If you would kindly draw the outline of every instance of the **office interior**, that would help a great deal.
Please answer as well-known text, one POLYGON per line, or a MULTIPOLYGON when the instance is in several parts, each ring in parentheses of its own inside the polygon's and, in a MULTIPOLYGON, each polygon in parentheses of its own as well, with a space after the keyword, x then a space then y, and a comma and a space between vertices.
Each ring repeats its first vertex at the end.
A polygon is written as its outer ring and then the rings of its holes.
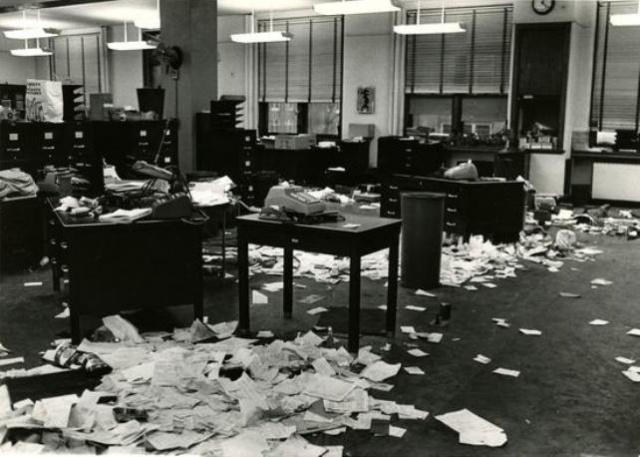
POLYGON ((109 452, 213 455, 438 456, 517 455, 627 456, 640 454, 637 399, 640 315, 635 306, 639 191, 640 25, 615 25, 615 16, 637 17, 640 3, 630 0, 346 0, 335 3, 398 7, 394 11, 325 15, 317 11, 328 0, 5 0, 0 5, 0 185, 17 168, 34 179, 30 196, 0 198, 0 449, 4 451, 100 454, 109 452), (355 358, 346 366, 330 360, 331 376, 314 364, 318 353, 296 353, 305 363, 279 371, 278 383, 305 373, 353 382, 341 369, 360 379, 369 400, 363 410, 330 410, 320 394, 287 415, 258 408, 248 420, 246 399, 225 380, 260 379, 261 394, 272 395, 277 381, 264 382, 233 349, 214 378, 201 370, 179 394, 200 396, 186 407, 161 398, 137 407, 130 393, 154 387, 163 349, 193 351, 212 364, 220 349, 205 350, 207 344, 252 337, 251 356, 280 340, 296 345, 310 331, 320 336, 323 348, 343 348, 355 358), (131 348, 133 361, 140 331, 149 358, 130 363, 148 369, 152 359, 157 372, 127 378, 118 366, 102 378, 78 363, 70 371, 60 360, 60 347, 73 351, 83 339, 109 362, 114 356, 100 344, 131 348), (73 427, 87 390, 103 391, 109 423, 73 427), (34 120, 33 85, 45 92, 48 80, 59 84, 59 117, 34 120), (195 204, 189 190, 227 177, 223 203, 195 204), (154 182, 137 190, 157 195, 140 206, 107 190, 110 183, 154 182), (46 398, 73 395, 61 425, 46 423, 46 398), (402 34, 406 25, 439 25, 459 23, 461 33, 402 34), (363 375, 378 358, 398 370, 377 383, 363 375), (55 36, 12 40, 1 32, 42 27, 55 36), (105 437, 134 418, 137 436, 108 444, 105 437), (225 418, 234 427, 202 426, 194 407, 225 418), (412 414, 388 407, 386 415, 374 398, 414 406, 412 414), (291 39, 278 42, 239 42, 269 32, 291 39), (124 210, 141 210, 116 221, 107 217, 120 204, 124 210), (293 423, 298 428, 282 435, 263 427, 293 423), (40 48, 46 55, 17 56, 11 50, 40 48), (117 50, 109 45, 138 42, 147 49, 117 50), (84 178, 73 181, 62 170, 71 167, 84 178), (443 416, 462 410, 460 424, 443 416), (220 325, 232 322, 232 332, 219 334, 220 325), (299 211, 284 211, 284 198, 299 211), (211 406, 224 395, 224 410, 211 406))

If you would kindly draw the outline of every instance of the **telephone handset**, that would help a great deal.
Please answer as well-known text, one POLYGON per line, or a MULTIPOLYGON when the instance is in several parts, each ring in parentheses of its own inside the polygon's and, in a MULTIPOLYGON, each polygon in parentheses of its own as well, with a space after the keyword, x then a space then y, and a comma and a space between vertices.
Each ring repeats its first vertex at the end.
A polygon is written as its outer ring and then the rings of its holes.
POLYGON ((325 204, 318 199, 304 192, 301 187, 295 186, 278 186, 271 187, 265 200, 265 207, 278 207, 281 211, 292 212, 305 215, 310 215, 324 212, 326 208, 325 204))

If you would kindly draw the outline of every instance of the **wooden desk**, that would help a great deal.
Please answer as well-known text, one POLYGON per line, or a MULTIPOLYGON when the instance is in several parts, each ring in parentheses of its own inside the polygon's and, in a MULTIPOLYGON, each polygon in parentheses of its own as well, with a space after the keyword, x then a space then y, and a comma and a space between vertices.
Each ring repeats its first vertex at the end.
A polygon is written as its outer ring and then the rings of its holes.
POLYGON ((59 279, 56 265, 65 266, 69 276, 69 301, 72 341, 77 344, 80 340, 80 316, 89 314, 100 315, 112 314, 127 309, 149 308, 190 304, 194 306, 195 316, 202 319, 203 314, 201 225, 175 220, 141 220, 128 224, 101 223, 94 220, 75 218, 68 214, 54 211, 52 215, 55 244, 60 247, 52 264, 54 271, 54 289, 59 279))
POLYGON ((290 318, 292 313, 293 289, 293 249, 350 257, 349 310, 349 325, 348 346, 349 352, 357 352, 359 347, 360 321, 360 282, 361 256, 389 248, 388 287, 386 325, 387 335, 392 336, 395 332, 399 244, 400 221, 391 219, 353 215, 346 215, 346 221, 313 225, 291 224, 272 221, 260 220, 257 214, 237 217, 239 281, 239 330, 246 334, 250 328, 250 302, 248 248, 249 243, 280 247, 284 248, 284 297, 283 304, 285 318, 290 318), (346 222, 360 224, 359 228, 351 229, 342 227, 346 222))

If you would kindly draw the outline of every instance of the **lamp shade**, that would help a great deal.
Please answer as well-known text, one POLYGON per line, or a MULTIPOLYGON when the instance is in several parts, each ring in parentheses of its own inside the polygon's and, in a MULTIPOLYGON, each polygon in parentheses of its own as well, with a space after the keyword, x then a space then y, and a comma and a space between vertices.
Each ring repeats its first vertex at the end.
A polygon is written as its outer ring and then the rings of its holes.
POLYGON ((58 35, 58 31, 51 29, 47 29, 40 27, 33 28, 29 28, 14 30, 9 30, 4 32, 5 37, 11 39, 33 39, 54 37, 58 35))
POLYGON ((640 26, 640 14, 636 13, 637 14, 615 14, 610 16, 610 24, 614 26, 640 26))
POLYGON ((38 47, 34 48, 28 48, 14 49, 10 51, 11 55, 21 57, 30 57, 49 56, 53 54, 52 52, 43 49, 38 47))
POLYGON ((113 42, 107 43, 107 47, 112 50, 117 51, 124 51, 147 50, 156 49, 157 46, 146 41, 124 41, 122 42, 113 42))
POLYGON ((290 41, 293 35, 285 32, 279 31, 269 31, 267 32, 256 32, 237 34, 232 34, 230 39, 234 42, 241 43, 255 43, 278 42, 290 41))
POLYGON ((398 34, 405 35, 439 34, 462 33, 466 31, 459 22, 450 22, 446 23, 436 23, 416 24, 398 25, 394 26, 394 32, 398 34))

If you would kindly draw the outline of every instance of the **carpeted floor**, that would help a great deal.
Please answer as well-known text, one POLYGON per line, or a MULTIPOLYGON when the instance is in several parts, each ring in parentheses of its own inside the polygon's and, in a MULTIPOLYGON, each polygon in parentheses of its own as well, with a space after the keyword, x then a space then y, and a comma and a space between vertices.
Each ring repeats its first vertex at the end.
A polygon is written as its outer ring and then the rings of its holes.
MULTIPOLYGON (((436 289, 437 299, 412 295, 414 290, 399 289, 398 325, 413 325, 417 331, 442 331, 445 336, 440 345, 411 340, 399 332, 384 360, 422 368, 426 374, 420 377, 402 372, 390 380, 395 386, 392 392, 373 395, 411 404, 432 414, 426 421, 402 421, 399 425, 408 429, 404 438, 376 437, 365 431, 350 431, 340 437, 311 436, 313 442, 345 445, 345 456, 549 456, 558 455, 637 456, 640 452, 640 388, 620 373, 626 367, 615 360, 617 356, 640 359, 640 339, 624 334, 631 328, 640 326, 640 284, 635 277, 640 260, 640 242, 602 237, 587 237, 588 242, 605 250, 594 262, 569 262, 556 274, 536 265, 518 273, 518 279, 497 280, 498 288, 475 291, 445 288, 436 289), (503 448, 491 449, 457 444, 457 435, 432 417, 465 407, 506 430, 509 441, 503 448), (448 328, 430 327, 440 301, 452 303, 452 320, 448 328), (497 366, 522 371, 518 378, 503 377, 492 373, 497 366), (614 285, 592 289, 589 282, 598 276, 614 281, 614 285), (415 344, 431 356, 417 359, 406 353, 415 344), (520 327, 542 330, 541 337, 528 337, 517 332, 520 327), (491 321, 493 317, 506 318, 512 325, 510 329, 499 328, 491 321), (478 352, 493 359, 488 366, 472 360, 478 352), (601 328, 587 323, 596 317, 611 322, 601 328), (560 298, 560 291, 580 293, 580 299, 560 298), (425 313, 403 309, 410 304, 428 307, 425 313)), ((12 356, 25 356, 27 367, 41 364, 39 354, 57 337, 68 335, 68 320, 52 317, 61 311, 66 294, 52 291, 50 273, 47 268, 38 271, 3 275, 0 281, 0 342, 13 351, 12 356), (24 287, 27 281, 43 281, 42 287, 24 287)), ((283 320, 280 293, 263 292, 269 296, 269 305, 252 306, 252 330, 272 329, 278 336, 290 336, 314 326, 320 317, 308 315, 306 311, 317 306, 332 307, 347 306, 348 285, 329 286, 300 279, 308 288, 295 290, 296 301, 310 294, 321 294, 327 298, 312 305, 295 304, 292 320, 283 320)), ((237 315, 237 283, 205 276, 205 311, 212 323, 234 319, 237 315)), ((187 306, 145 314, 126 316, 143 329, 158 329, 189 325, 193 315, 187 306)), ((385 302, 386 291, 382 281, 363 280, 362 305, 372 310, 362 313, 375 332, 376 307, 385 302)), ((375 352, 388 340, 380 336, 364 335, 360 345, 373 344, 375 352)), ((272 276, 252 278, 251 287, 278 280, 272 276)), ((98 319, 83 319, 83 328, 90 332, 100 324, 98 319)), ((340 310, 321 319, 340 319, 340 310)))

